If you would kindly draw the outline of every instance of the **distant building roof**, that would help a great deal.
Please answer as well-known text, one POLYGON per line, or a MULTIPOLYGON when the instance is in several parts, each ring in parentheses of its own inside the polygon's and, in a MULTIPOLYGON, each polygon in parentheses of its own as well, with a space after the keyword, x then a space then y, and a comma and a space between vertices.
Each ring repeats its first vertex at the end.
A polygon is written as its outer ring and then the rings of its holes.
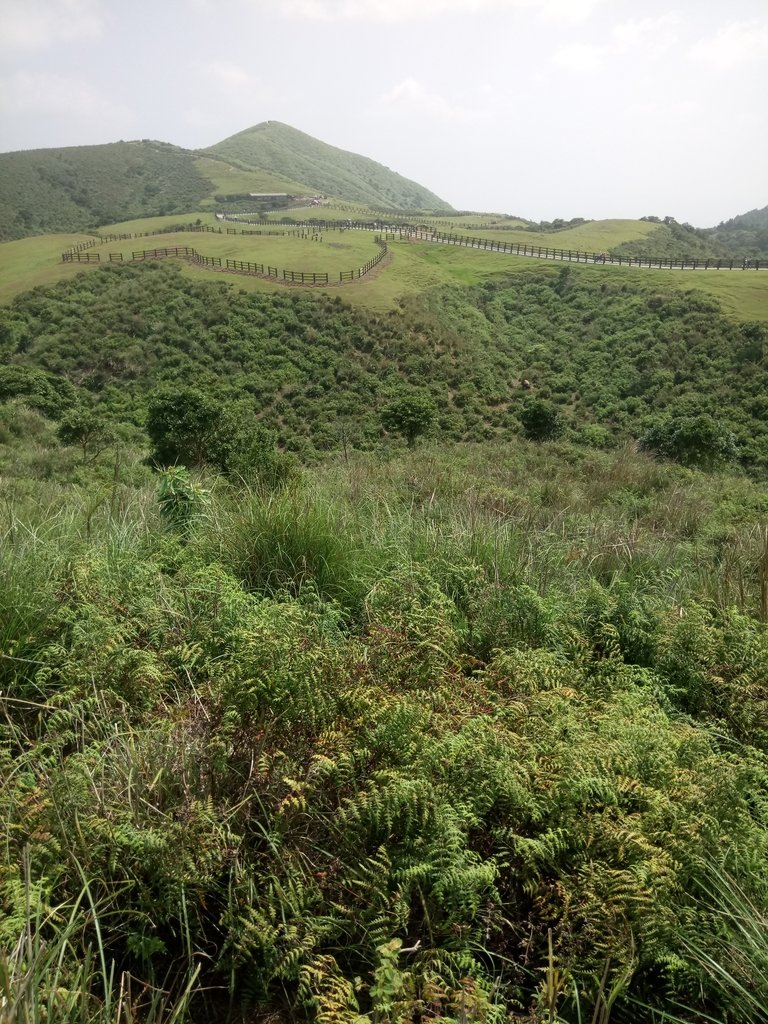
POLYGON ((263 192, 261 193, 249 193, 250 198, 265 198, 269 199, 274 198, 292 198, 288 193, 268 192, 263 192))

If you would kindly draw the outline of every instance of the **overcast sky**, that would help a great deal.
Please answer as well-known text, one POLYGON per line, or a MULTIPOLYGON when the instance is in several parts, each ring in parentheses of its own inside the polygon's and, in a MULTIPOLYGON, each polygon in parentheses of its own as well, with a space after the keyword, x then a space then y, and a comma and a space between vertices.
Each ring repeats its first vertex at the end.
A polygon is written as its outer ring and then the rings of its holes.
POLYGON ((202 148, 261 121, 278 119, 333 145, 369 156, 430 188, 457 208, 503 212, 534 219, 666 216, 704 227, 768 203, 768 0, 448 0, 0 0, 0 151, 87 144, 146 137, 202 148))

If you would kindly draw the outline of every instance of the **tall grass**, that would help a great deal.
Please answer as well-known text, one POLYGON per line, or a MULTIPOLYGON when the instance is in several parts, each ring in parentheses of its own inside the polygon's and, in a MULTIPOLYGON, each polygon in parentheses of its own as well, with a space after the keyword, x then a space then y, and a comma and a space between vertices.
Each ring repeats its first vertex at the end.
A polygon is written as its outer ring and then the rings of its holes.
POLYGON ((384 1020, 378 997, 388 976, 403 1014, 449 1012, 467 978, 461 1019, 482 1024, 504 999, 531 1007, 538 987, 528 968, 549 958, 547 1012, 564 1020, 624 1021, 625 988, 663 1007, 652 987, 660 975, 670 987, 669 1014, 697 982, 697 1016, 751 1022, 766 1004, 764 853, 768 845, 760 787, 763 695, 767 647, 759 615, 766 501, 759 489, 738 477, 708 477, 655 462, 630 450, 608 454, 518 443, 332 459, 280 492, 265 494, 216 485, 181 534, 162 521, 150 490, 29 487, 3 507, 0 605, 5 683, 0 694, 0 822, 6 845, 0 869, 1 1024, 179 1022, 192 1012, 194 992, 210 982, 264 998, 310 989, 328 1024, 341 1024, 360 990, 360 1014, 384 1020), (748 851, 732 879, 700 865, 726 842, 748 851), (455 965, 456 984, 432 966, 443 955, 455 965))
POLYGON ((24 859, 24 893, 26 916, 15 943, 6 951, 0 948, 0 1024, 176 1024, 187 1019, 190 1003, 198 978, 199 966, 192 969, 182 983, 171 992, 119 969, 104 946, 100 916, 111 912, 109 907, 94 903, 88 881, 70 903, 43 910, 31 877, 27 852, 24 859))

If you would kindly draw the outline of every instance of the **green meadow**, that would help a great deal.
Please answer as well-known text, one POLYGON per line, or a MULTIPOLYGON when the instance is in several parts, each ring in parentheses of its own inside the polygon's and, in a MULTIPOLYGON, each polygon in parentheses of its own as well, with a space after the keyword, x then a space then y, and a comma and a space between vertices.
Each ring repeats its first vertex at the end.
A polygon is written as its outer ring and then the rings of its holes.
POLYGON ((358 268, 376 255, 379 251, 371 233, 349 231, 343 233, 331 232, 314 236, 308 231, 306 237, 254 236, 182 232, 165 234, 155 237, 114 242, 110 241, 92 249, 106 260, 108 253, 121 253, 125 259, 130 259, 133 251, 190 246, 203 255, 270 265, 285 269, 309 272, 327 272, 331 275, 358 268))
MULTIPOLYGON (((389 242, 390 258, 370 276, 343 287, 347 301, 379 312, 394 308, 400 297, 417 294, 446 283, 474 284, 520 271, 548 275, 559 273, 563 264, 461 247, 396 239, 389 242)), ((287 237, 183 232, 106 243, 91 250, 98 253, 121 252, 126 260, 134 250, 190 245, 203 255, 263 263, 295 271, 337 273, 363 265, 378 251, 371 232, 329 230, 313 241, 307 228, 308 238, 290 237, 295 227, 272 222, 264 230, 283 231, 287 237)), ((608 265, 597 267, 567 263, 571 273, 593 280, 597 275, 639 284, 653 282, 680 290, 698 289, 716 298, 730 315, 747 320, 768 320, 768 273, 743 271, 677 271, 637 269, 608 265)), ((70 246, 94 237, 97 233, 39 236, 0 244, 0 301, 5 302, 28 288, 51 283, 88 269, 84 264, 61 264, 61 253, 70 246)), ((634 221, 606 221, 554 233, 484 231, 483 237, 494 238, 585 250, 606 249, 642 229, 651 237, 656 225, 634 221)), ((124 221, 101 228, 98 234, 150 232, 188 221, 183 215, 124 221)), ((221 224, 212 213, 189 214, 188 222, 238 230, 251 230, 249 225, 221 224)), ((264 282, 240 274, 237 287, 263 292, 264 282)), ((221 279, 221 274, 198 267, 186 267, 183 273, 221 279)))
MULTIPOLYGON (((249 170, 233 166, 226 160, 219 160, 208 157, 201 157, 195 160, 195 165, 201 174, 212 182, 212 195, 221 194, 237 194, 253 192, 284 192, 301 195, 306 194, 307 188, 285 177, 260 169, 249 170)), ((207 202, 213 202, 212 196, 207 202)))

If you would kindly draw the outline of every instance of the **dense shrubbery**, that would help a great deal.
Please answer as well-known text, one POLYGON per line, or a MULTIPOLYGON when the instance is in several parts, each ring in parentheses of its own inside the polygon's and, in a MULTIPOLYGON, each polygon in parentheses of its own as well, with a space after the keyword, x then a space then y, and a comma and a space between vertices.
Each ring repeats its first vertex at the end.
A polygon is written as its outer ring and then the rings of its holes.
MULTIPOLYGON (((743 914, 757 928, 768 899, 766 786, 768 633, 751 615, 759 608, 762 493, 735 478, 717 482, 628 453, 607 456, 519 443, 516 449, 423 450, 400 462, 360 459, 323 469, 279 495, 239 492, 174 471, 163 479, 159 504, 112 478, 113 496, 94 517, 86 497, 45 491, 5 513, 0 610, 4 709, 0 809, 8 841, 0 867, 0 946, 10 951, 28 927, 29 946, 67 936, 58 983, 20 948, 10 985, 31 970, 40 1000, 71 1000, 83 963, 93 976, 92 1013, 104 995, 101 960, 114 975, 113 1005, 120 971, 164 985, 177 1007, 196 968, 204 985, 231 988, 236 1006, 291 1004, 323 1021, 409 1019, 423 1012, 474 1021, 547 1019, 547 1004, 573 1024, 615 987, 614 1021, 652 1020, 633 1000, 670 1010, 689 1004, 721 1020, 752 1020, 749 998, 766 999, 765 978, 743 932, 743 914)), ((216 998, 200 996, 197 1020, 213 1018, 216 998)))
POLYGON ((604 278, 553 274, 550 268, 475 289, 440 289, 385 316, 360 313, 326 297, 297 292, 245 296, 224 284, 195 282, 166 265, 104 269, 20 298, 0 316, 0 353, 11 366, 3 372, 26 376, 15 388, 30 393, 41 371, 87 392, 106 417, 144 430, 149 394, 160 385, 194 387, 225 405, 243 399, 281 444, 303 456, 340 447, 371 448, 381 439, 381 412, 401 386, 424 392, 436 404, 435 434, 455 440, 510 439, 521 432, 520 416, 527 400, 548 402, 582 438, 596 442, 638 439, 661 418, 698 417, 715 405, 721 428, 734 436, 740 461, 760 474, 768 467, 768 435, 765 327, 735 323, 721 314, 713 301, 696 292, 672 294, 607 282, 604 278))
POLYGON ((660 1008, 687 1021, 757 1022, 766 1011, 768 871, 768 575, 767 496, 745 476, 709 476, 679 463, 709 467, 737 453, 756 472, 766 465, 764 329, 730 323, 696 293, 676 297, 543 273, 469 291, 442 290, 387 317, 359 314, 328 298, 292 293, 253 297, 183 278, 173 267, 113 268, 23 296, 0 319, 0 707, 0 1012, 16 1022, 179 1024, 227 1015, 281 1011, 335 1024, 444 1018, 470 1024, 528 1021, 658 1024, 660 1008), (382 425, 412 442, 433 419, 443 447, 382 442, 382 425), (667 463, 617 443, 641 436, 667 463), (277 449, 276 442, 313 457, 311 472, 277 449), (445 438, 480 440, 490 434, 507 443, 447 445, 445 438), (717 405, 719 422, 704 416, 700 395, 717 405))
POLYGON ((104 145, 27 151, 0 154, 0 240, 6 240, 44 233, 78 231, 133 218, 185 212, 195 208, 211 191, 211 183, 197 170, 193 153, 165 143, 145 140, 104 145))

